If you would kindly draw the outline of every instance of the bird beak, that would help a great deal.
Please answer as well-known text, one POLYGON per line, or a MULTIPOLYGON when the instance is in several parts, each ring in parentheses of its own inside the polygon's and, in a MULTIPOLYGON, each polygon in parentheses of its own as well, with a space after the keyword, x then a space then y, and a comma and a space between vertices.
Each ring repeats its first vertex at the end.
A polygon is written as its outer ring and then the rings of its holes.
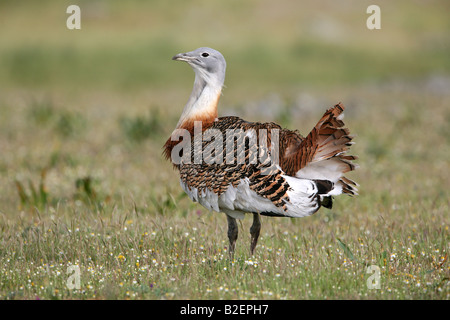
POLYGON ((172 60, 180 61, 191 62, 197 59, 193 56, 189 55, 189 53, 180 53, 172 57, 172 60))

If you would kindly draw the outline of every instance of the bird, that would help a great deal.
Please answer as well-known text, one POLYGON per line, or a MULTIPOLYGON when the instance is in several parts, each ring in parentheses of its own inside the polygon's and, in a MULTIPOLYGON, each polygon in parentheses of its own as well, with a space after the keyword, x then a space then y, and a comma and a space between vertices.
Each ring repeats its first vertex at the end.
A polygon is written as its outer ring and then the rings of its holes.
POLYGON ((234 256, 239 231, 237 220, 243 219, 246 214, 253 214, 253 220, 250 230, 250 255, 254 255, 261 230, 261 216, 294 218, 310 216, 323 207, 331 209, 334 197, 343 194, 354 196, 358 195, 358 184, 343 175, 358 168, 358 164, 353 162, 357 156, 347 154, 354 138, 344 124, 344 105, 340 102, 326 110, 318 122, 306 136, 302 136, 298 130, 290 130, 272 122, 250 122, 235 116, 218 117, 218 104, 224 86, 227 61, 220 52, 207 46, 189 52, 176 54, 172 60, 185 62, 191 66, 195 74, 193 89, 183 110, 175 128, 163 147, 163 154, 179 173, 181 187, 193 202, 197 202, 210 211, 225 213, 228 225, 229 256, 234 256))

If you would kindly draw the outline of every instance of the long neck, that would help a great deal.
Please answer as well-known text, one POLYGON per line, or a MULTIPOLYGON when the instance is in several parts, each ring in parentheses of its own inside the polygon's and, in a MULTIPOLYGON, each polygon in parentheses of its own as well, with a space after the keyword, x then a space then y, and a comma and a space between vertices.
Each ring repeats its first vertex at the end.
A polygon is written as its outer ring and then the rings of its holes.
POLYGON ((184 108, 182 114, 176 128, 181 128, 193 124, 194 121, 213 121, 217 116, 217 105, 220 97, 223 83, 205 81, 201 75, 196 74, 193 89, 187 103, 184 108))

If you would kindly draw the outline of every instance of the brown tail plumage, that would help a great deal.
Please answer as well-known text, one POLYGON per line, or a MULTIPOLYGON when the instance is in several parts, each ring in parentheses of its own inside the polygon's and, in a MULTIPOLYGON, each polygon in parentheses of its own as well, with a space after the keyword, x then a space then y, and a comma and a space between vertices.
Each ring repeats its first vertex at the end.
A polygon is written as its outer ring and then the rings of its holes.
POLYGON ((341 185, 343 193, 353 195, 357 194, 356 183, 347 178, 343 177, 343 174, 356 169, 357 165, 351 162, 358 157, 346 154, 352 144, 353 137, 344 126, 343 117, 344 106, 340 103, 327 110, 317 124, 299 145, 299 151, 295 154, 296 160, 296 176, 307 178, 326 179, 332 181, 341 185))

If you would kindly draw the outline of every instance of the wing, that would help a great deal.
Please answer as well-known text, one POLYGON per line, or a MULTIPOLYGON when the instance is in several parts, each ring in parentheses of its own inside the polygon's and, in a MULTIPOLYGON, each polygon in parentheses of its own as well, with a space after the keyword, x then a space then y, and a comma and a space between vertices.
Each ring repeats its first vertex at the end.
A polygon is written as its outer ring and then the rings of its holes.
POLYGON ((219 211, 225 211, 256 212, 268 215, 293 216, 300 216, 312 214, 319 208, 318 198, 312 197, 317 194, 317 187, 312 181, 288 177, 278 164, 272 147, 277 140, 284 147, 280 147, 282 154, 289 152, 284 146, 283 139, 289 139, 294 143, 300 143, 301 139, 298 135, 286 130, 273 123, 255 123, 247 122, 237 117, 224 117, 218 119, 213 125, 203 132, 202 139, 193 139, 191 147, 194 151, 190 163, 183 163, 180 167, 181 184, 183 188, 193 201, 197 201, 210 210, 219 211), (202 152, 200 162, 198 152, 202 152))

